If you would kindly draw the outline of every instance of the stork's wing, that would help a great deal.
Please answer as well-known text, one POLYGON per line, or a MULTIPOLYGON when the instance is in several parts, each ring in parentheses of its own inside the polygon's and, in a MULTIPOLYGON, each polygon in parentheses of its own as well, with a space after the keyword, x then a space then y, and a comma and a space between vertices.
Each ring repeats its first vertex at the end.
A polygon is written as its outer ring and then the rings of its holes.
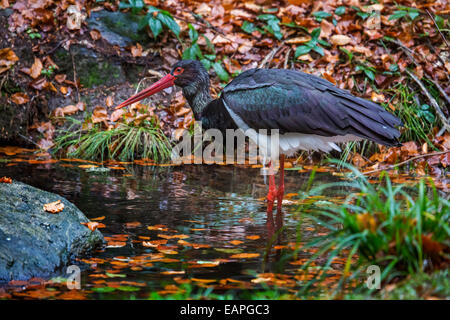
POLYGON ((397 138, 401 135, 395 126, 401 125, 401 121, 378 105, 370 101, 354 96, 347 91, 338 88, 331 83, 321 78, 298 71, 278 69, 252 69, 241 74, 225 87, 221 97, 226 107, 242 119, 251 129, 279 129, 280 133, 293 132, 326 136, 340 136, 351 134, 386 145, 398 145, 397 138))

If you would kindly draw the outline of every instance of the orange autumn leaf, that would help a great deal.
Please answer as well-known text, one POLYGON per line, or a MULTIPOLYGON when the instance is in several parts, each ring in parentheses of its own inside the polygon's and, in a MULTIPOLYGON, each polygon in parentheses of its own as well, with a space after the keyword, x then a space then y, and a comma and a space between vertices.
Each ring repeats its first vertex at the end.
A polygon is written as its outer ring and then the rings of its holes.
POLYGON ((158 237, 165 239, 185 239, 190 237, 187 235, 182 234, 180 235, 170 235, 158 234, 158 237))
POLYGON ((106 105, 107 107, 111 107, 115 104, 114 103, 112 96, 108 96, 106 99, 106 105))
POLYGON ((159 224, 160 225, 148 226, 147 228, 148 230, 152 230, 167 231, 168 229, 165 225, 159 224))
POLYGON ((137 42, 136 46, 132 46, 130 50, 133 57, 141 57, 143 52, 142 46, 138 43, 137 42))
POLYGON ((184 270, 178 271, 172 270, 168 270, 170 271, 164 271, 159 274, 168 275, 174 275, 185 274, 185 271, 184 270))
POLYGON ((145 247, 158 247, 159 245, 163 245, 167 243, 169 241, 167 240, 155 240, 151 241, 143 241, 142 244, 145 247))
POLYGON ((125 223, 125 227, 128 229, 135 228, 141 226, 141 223, 139 221, 135 221, 133 222, 129 222, 125 223))
POLYGON ((64 208, 64 204, 60 201, 62 200, 57 200, 57 201, 45 204, 44 205, 43 207, 44 211, 52 213, 57 213, 61 212, 64 208))
POLYGON ((35 58, 33 65, 29 68, 23 68, 19 71, 21 71, 27 74, 34 79, 37 79, 41 74, 43 67, 42 61, 38 58, 35 58))
POLYGON ((235 254, 230 257, 231 258, 239 259, 254 258, 258 257, 261 255, 258 253, 241 253, 239 254, 235 254))
POLYGON ((27 103, 29 100, 29 98, 27 94, 22 92, 20 92, 13 94, 11 97, 11 101, 18 105, 27 103))
POLYGON ((194 278, 189 279, 196 282, 205 283, 209 283, 216 282, 216 280, 212 279, 206 279, 194 278))
POLYGON ((2 48, 4 49, 0 49, 0 74, 6 71, 12 67, 19 59, 11 48, 2 48))
POLYGON ((4 176, 1 178, 0 179, 0 183, 5 183, 10 184, 12 183, 12 179, 8 177, 4 176))
POLYGON ((98 227, 100 223, 91 221, 89 222, 82 222, 81 224, 86 226, 87 227, 92 231, 95 231, 98 227))
POLYGON ((93 111, 92 118, 92 122, 94 123, 98 123, 103 122, 108 120, 108 116, 107 111, 104 107, 98 106, 96 106, 93 111))
POLYGON ((98 217, 90 219, 91 220, 96 221, 100 221, 105 219, 105 216, 102 216, 98 217))

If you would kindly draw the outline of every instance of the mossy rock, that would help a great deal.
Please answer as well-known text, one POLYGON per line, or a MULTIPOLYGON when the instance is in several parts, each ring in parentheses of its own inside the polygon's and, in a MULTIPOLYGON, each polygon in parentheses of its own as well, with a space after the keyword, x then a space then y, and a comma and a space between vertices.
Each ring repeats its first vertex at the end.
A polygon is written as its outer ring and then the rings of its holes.
POLYGON ((90 49, 80 46, 71 46, 70 53, 64 49, 60 49, 55 53, 54 58, 55 62, 59 67, 58 73, 66 73, 69 79, 73 79, 74 65, 77 77, 84 87, 91 88, 102 85, 111 86, 121 83, 125 77, 124 72, 120 63, 110 59, 109 60, 90 49), (73 64, 72 61, 72 55, 73 57, 73 64))
POLYGON ((63 267, 72 263, 76 258, 86 254, 104 242, 103 236, 98 230, 92 231, 80 223, 89 221, 86 217, 77 207, 61 196, 41 190, 19 182, 13 182, 12 184, 0 183, 0 283, 15 280, 27 280, 33 277, 48 278, 62 271, 63 267), (52 202, 59 200, 64 204, 64 210, 56 214, 44 211, 43 205, 52 202))
POLYGON ((93 12, 87 22, 89 29, 95 29, 99 31, 104 39, 113 45, 117 45, 123 47, 135 43, 133 42, 148 43, 152 41, 144 30, 139 28, 139 21, 145 17, 143 16, 135 15, 131 13, 113 12, 102 10, 101 11, 93 12))

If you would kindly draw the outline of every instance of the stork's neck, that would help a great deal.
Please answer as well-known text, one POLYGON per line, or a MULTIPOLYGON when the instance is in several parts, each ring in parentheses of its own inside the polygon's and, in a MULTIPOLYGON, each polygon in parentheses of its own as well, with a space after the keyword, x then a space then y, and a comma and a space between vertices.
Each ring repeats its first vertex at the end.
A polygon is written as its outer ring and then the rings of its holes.
POLYGON ((200 120, 202 112, 213 99, 210 94, 210 89, 209 78, 208 81, 204 81, 194 82, 184 87, 183 88, 183 95, 187 100, 194 114, 195 119, 200 120))

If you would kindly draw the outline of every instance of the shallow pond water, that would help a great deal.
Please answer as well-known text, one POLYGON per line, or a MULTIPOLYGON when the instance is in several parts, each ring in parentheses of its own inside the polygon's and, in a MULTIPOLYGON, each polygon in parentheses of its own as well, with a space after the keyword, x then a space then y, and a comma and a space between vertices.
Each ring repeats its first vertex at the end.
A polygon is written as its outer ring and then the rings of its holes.
MULTIPOLYGON (((296 241, 298 222, 298 207, 290 194, 284 207, 283 228, 274 242, 269 245, 271 234, 279 225, 280 220, 267 224, 265 196, 268 188, 259 169, 246 167, 207 165, 161 166, 145 166, 131 165, 104 173, 94 173, 78 166, 82 163, 57 162, 49 164, 30 164, 22 163, 12 166, 0 163, 0 176, 8 176, 41 189, 59 194, 75 204, 90 220, 104 216, 100 222, 106 226, 100 230, 108 241, 107 246, 83 260, 82 289, 76 292, 67 290, 63 284, 39 282, 35 285, 27 286, 25 292, 14 287, 7 290, 13 297, 76 298, 148 298, 152 292, 157 291, 162 295, 176 292, 183 283, 188 283, 200 290, 211 287, 220 292, 260 289, 261 274, 265 274, 279 285, 295 292, 295 276, 299 266, 283 258, 296 241)), ((286 194, 295 193, 304 189, 310 174, 286 170, 286 194)), ((315 229, 304 221, 300 229, 302 241, 307 241, 315 229)), ((314 184, 337 181, 330 173, 318 173, 314 184)))

